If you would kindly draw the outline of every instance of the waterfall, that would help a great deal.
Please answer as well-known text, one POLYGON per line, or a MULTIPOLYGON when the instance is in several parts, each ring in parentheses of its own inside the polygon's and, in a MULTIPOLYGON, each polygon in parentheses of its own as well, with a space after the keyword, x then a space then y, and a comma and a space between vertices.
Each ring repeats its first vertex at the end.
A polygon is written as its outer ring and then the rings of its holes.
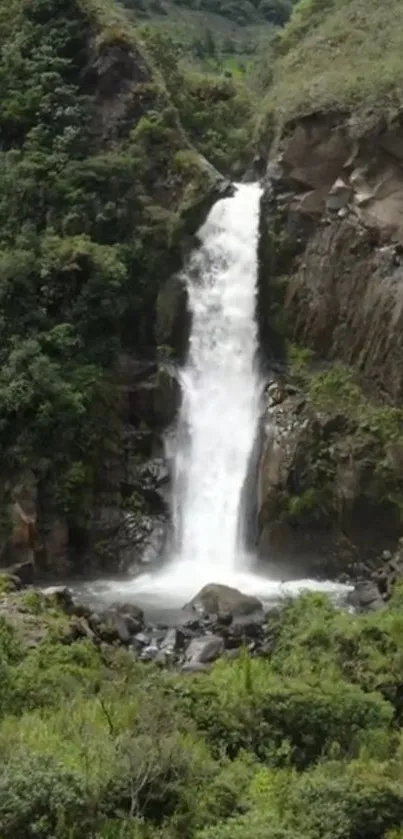
POLYGON ((192 323, 187 362, 179 372, 182 388, 182 402, 172 451, 173 469, 172 511, 174 530, 172 549, 161 571, 142 575, 126 581, 110 581, 107 585, 107 596, 134 600, 145 605, 181 606, 208 583, 223 583, 260 596, 267 601, 307 588, 331 591, 340 589, 337 584, 298 580, 282 584, 252 573, 242 540, 244 488, 257 431, 262 384, 257 366, 258 332, 255 315, 260 194, 260 187, 255 184, 237 186, 235 194, 216 203, 198 234, 200 245, 193 253, 184 274, 192 323))
POLYGON ((260 189, 257 184, 240 185, 233 197, 223 199, 215 205, 199 233, 201 247, 193 254, 185 276, 192 322, 188 360, 181 374, 183 396, 178 428, 174 460, 173 513, 175 532, 174 563, 179 573, 197 576, 202 567, 204 579, 229 579, 242 562, 242 546, 239 542, 242 490, 255 435, 261 387, 256 361, 257 347, 257 328, 255 316, 260 189))

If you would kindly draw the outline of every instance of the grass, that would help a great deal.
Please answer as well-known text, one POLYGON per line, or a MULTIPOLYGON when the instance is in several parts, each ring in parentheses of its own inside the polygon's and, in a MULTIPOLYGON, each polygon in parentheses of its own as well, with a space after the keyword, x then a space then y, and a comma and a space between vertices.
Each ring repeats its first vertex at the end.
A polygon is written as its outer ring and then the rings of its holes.
POLYGON ((344 112, 347 116, 351 133, 357 137, 383 122, 390 123, 403 107, 403 5, 400 0, 390 0, 387 4, 374 0, 301 0, 290 22, 279 38, 273 81, 264 106, 265 116, 275 113, 277 124, 283 125, 292 119, 312 112, 325 111, 344 112))

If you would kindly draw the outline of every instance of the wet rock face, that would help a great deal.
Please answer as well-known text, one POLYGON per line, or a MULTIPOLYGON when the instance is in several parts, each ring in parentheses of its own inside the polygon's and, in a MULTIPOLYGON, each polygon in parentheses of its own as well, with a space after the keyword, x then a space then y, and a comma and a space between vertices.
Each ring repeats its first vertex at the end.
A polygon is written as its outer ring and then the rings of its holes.
MULTIPOLYGON (((283 363, 283 375, 287 362, 286 341, 311 350, 318 365, 339 362, 356 371, 365 392, 374 403, 401 406, 403 402, 403 125, 398 125, 358 141, 350 136, 340 115, 318 115, 297 121, 286 128, 277 159, 270 162, 262 205, 258 312, 261 341, 268 355, 283 363)), ((355 428, 337 428, 344 415, 336 406, 326 416, 312 415, 289 391, 284 399, 274 388, 266 406, 258 491, 258 546, 263 558, 275 553, 279 560, 279 576, 285 561, 291 571, 302 567, 336 574, 346 569, 358 574, 369 558, 378 557, 383 548, 392 549, 401 533, 401 524, 380 476, 382 467, 376 473, 377 443, 355 434, 355 428), (322 516, 331 496, 333 516, 322 516), (328 486, 323 477, 330 463, 328 486)), ((398 495, 401 487, 401 444, 390 441, 377 462, 385 461, 398 495)))
POLYGON ((186 651, 186 662, 192 664, 205 664, 213 661, 219 657, 224 651, 224 641, 219 635, 208 634, 205 636, 200 638, 196 638, 191 641, 186 651))
POLYGON ((174 275, 165 281, 158 294, 156 305, 156 319, 155 328, 156 338, 159 345, 170 347, 173 351, 175 358, 180 361, 184 360, 187 350, 190 332, 191 319, 187 304, 187 292, 183 280, 180 276, 174 275))
POLYGON ((165 455, 162 434, 175 418, 180 402, 180 387, 172 369, 166 365, 159 365, 155 362, 140 362, 130 356, 121 356, 116 374, 119 382, 120 396, 119 413, 124 424, 120 434, 120 445, 111 450, 100 471, 99 485, 94 500, 91 520, 86 536, 85 556, 80 558, 80 565, 97 573, 98 569, 121 572, 141 570, 142 565, 158 564, 170 535, 170 471, 165 455))
POLYGON ((174 421, 180 402, 180 388, 173 370, 167 365, 135 360, 132 356, 121 356, 116 374, 119 392, 118 412, 122 423, 118 429, 119 441, 109 447, 99 468, 91 507, 86 513, 88 522, 83 530, 71 532, 68 521, 52 508, 53 498, 41 496, 33 472, 14 474, 4 484, 2 505, 7 515, 4 539, 0 538, 0 565, 20 577, 23 584, 32 584, 47 576, 62 579, 85 569, 86 573, 96 574, 105 570, 113 573, 140 568, 143 563, 158 563, 170 533, 170 512, 169 508, 170 472, 165 456, 162 436, 166 427, 174 421))
POLYGON ((403 270, 399 246, 384 241, 379 230, 362 227, 355 218, 349 217, 319 228, 308 244, 302 260, 291 279, 286 293, 285 310, 293 341, 310 346, 321 358, 338 359, 359 369, 379 393, 387 393, 395 403, 403 399, 403 319, 401 301, 403 270))

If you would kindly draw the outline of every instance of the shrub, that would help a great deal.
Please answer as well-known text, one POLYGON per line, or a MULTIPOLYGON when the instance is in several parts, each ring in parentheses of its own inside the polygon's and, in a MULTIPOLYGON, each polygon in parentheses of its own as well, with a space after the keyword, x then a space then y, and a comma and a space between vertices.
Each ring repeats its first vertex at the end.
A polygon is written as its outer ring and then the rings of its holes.
POLYGON ((290 763, 301 768, 315 761, 322 755, 336 749, 337 753, 351 756, 358 752, 361 734, 366 730, 389 729, 393 716, 393 709, 376 694, 366 694, 357 687, 338 680, 309 683, 292 678, 280 679, 265 660, 251 660, 247 675, 244 663, 219 663, 208 680, 179 688, 184 706, 192 716, 210 744, 216 756, 223 752, 234 758, 243 748, 252 751, 259 758, 279 766, 290 763))
POLYGON ((83 785, 83 778, 60 764, 55 757, 31 756, 24 754, 23 759, 19 756, 0 767, 0 831, 3 839, 34 839, 39 835, 45 839, 75 839, 89 831, 91 824, 90 812, 83 785))
POLYGON ((370 765, 363 767, 353 762, 348 768, 342 764, 330 763, 326 766, 321 766, 299 778, 289 789, 288 808, 286 820, 289 824, 307 831, 315 839, 325 836, 331 839, 361 839, 362 835, 369 839, 381 839, 389 828, 401 825, 403 817, 403 797, 401 785, 395 782, 380 769, 370 765))

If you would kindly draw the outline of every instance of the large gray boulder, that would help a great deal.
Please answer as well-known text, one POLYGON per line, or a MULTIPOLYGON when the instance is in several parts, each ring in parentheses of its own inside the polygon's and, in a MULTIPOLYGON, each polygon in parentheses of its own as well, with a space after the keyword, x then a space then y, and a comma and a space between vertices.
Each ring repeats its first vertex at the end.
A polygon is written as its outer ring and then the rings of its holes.
POLYGON ((199 612, 210 615, 215 614, 229 613, 235 616, 243 616, 253 614, 262 610, 262 603, 258 598, 253 596, 244 594, 236 588, 216 583, 210 583, 203 587, 195 597, 190 602, 188 606, 199 612))

